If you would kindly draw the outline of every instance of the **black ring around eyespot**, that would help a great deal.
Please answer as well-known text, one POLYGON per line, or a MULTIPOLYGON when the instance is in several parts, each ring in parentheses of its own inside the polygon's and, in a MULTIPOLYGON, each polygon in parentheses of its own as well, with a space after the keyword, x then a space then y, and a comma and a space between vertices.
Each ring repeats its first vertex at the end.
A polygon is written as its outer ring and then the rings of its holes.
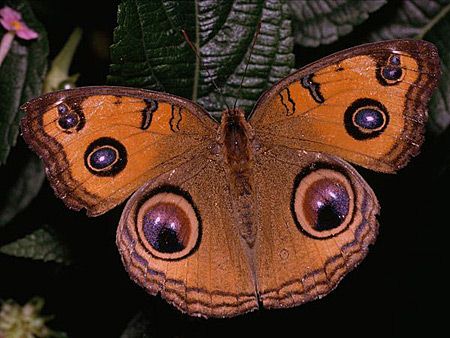
POLYGON ((343 232, 346 231, 353 222, 354 217, 356 208, 351 215, 347 225, 338 232, 324 237, 315 236, 304 229, 300 223, 297 217, 295 209, 295 198, 296 192, 302 179, 304 178, 313 172, 320 169, 326 169, 335 171, 338 173, 343 175, 348 181, 354 194, 354 188, 352 182, 347 173, 341 166, 335 165, 331 163, 321 162, 318 163, 316 162, 300 171, 295 178, 294 181, 291 194, 290 206, 291 214, 295 224, 300 231, 307 236, 314 239, 321 240, 325 240, 338 235, 343 232))
POLYGON ((374 138, 379 136, 387 127, 389 123, 389 114, 387 109, 381 102, 368 98, 361 98, 353 102, 347 109, 344 114, 344 125, 348 134, 357 140, 365 140, 374 138), (367 130, 364 132, 359 129, 354 123, 354 114, 359 110, 366 107, 369 108, 376 108, 380 110, 385 119, 383 126, 381 128, 373 130, 374 131, 367 130))
POLYGON ((107 137, 103 137, 96 140, 91 143, 87 148, 84 155, 84 159, 85 167, 93 174, 97 176, 104 177, 112 177, 116 175, 122 171, 126 167, 127 163, 127 153, 126 149, 123 144, 116 140, 112 138, 107 137), (90 164, 90 156, 96 151, 103 147, 112 148, 117 151, 118 157, 116 161, 111 166, 104 169, 97 169, 93 168, 90 164))
MULTIPOLYGON (((170 261, 178 261, 186 258, 190 256, 197 251, 201 242, 202 236, 202 219, 199 211, 193 200, 191 195, 186 191, 178 187, 170 185, 163 185, 150 191, 140 198, 136 206, 135 210, 139 210, 146 201, 152 197, 160 193, 172 193, 180 196, 187 200, 187 202, 191 205, 193 209, 198 222, 198 235, 196 243, 189 253, 182 257, 178 258, 167 258, 163 260, 170 261)), ((134 230, 137 235, 138 233, 138 213, 137 211, 134 220, 134 230)), ((144 248, 146 247, 141 238, 138 235, 137 237, 142 247, 144 248)), ((157 259, 162 259, 156 256, 152 253, 147 250, 145 250, 148 254, 157 259)))

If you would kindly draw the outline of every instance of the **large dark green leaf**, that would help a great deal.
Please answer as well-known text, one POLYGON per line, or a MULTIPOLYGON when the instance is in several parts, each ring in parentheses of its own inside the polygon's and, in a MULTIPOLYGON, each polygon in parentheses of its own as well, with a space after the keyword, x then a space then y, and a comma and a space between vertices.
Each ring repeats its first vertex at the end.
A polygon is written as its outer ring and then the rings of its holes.
POLYGON ((112 63, 108 80, 110 84, 115 84, 146 88, 173 93, 182 96, 189 97, 192 93, 193 79, 196 60, 193 53, 185 42, 180 31, 184 27, 195 40, 195 7, 193 1, 184 1, 178 2, 165 0, 161 1, 128 0, 121 3, 118 10, 118 24, 114 33, 114 43, 111 48, 111 55, 112 63))
POLYGON ((424 39, 433 42, 438 47, 442 65, 442 75, 439 87, 435 94, 432 98, 430 106, 430 125, 433 131, 438 134, 447 128, 450 124, 450 42, 449 38, 450 34, 450 0, 403 0, 390 3, 377 13, 381 25, 375 30, 368 35, 369 40, 380 40, 406 38, 424 39))
POLYGON ((2 180, 2 192, 0 196, 0 227, 8 223, 16 215, 28 206, 31 201, 37 194, 44 180, 44 172, 41 159, 27 150, 26 155, 21 152, 17 154, 21 161, 15 165, 17 163, 10 162, 0 170, 2 177, 8 177, 8 180, 2 180))
POLYGON ((373 31, 372 29, 366 38, 373 41, 408 38, 422 38, 448 13, 449 9, 450 0, 402 0, 389 3, 376 14, 379 24, 373 31))
POLYGON ((238 95, 238 90, 247 62, 248 69, 243 85, 239 106, 249 112, 261 93, 275 82, 284 77, 291 71, 294 60, 292 52, 293 42, 288 15, 288 6, 279 0, 229 1, 224 2, 208 0, 175 2, 165 0, 156 2, 140 0, 130 0, 121 2, 118 15, 118 26, 115 31, 113 45, 111 49, 112 62, 110 75, 108 81, 112 84, 133 86, 169 92, 200 102, 212 113, 217 113, 224 109, 223 98, 215 91, 212 80, 216 82, 229 105, 233 105, 238 95), (195 55, 180 32, 185 29, 199 52, 199 60, 195 55), (249 63, 250 49, 260 21, 261 26, 249 63))
POLYGON ((289 8, 283 1, 256 1, 252 4, 235 1, 229 12, 222 13, 214 24, 210 24, 210 18, 217 13, 215 1, 204 1, 200 8, 199 23, 200 27, 202 67, 200 73, 200 86, 198 101, 211 112, 216 114, 225 108, 221 101, 220 97, 211 84, 211 77, 218 84, 229 106, 233 106, 238 96, 239 98, 237 106, 249 112, 263 91, 269 88, 276 82, 288 75, 294 65, 293 40, 289 15, 289 8), (251 47, 254 37, 257 32, 258 23, 262 23, 252 51, 251 47), (240 94, 239 88, 247 63, 248 67, 240 94))
POLYGON ((47 262, 51 261, 66 264, 70 263, 70 255, 67 248, 53 231, 48 227, 43 227, 24 237, 0 247, 0 253, 6 254, 12 256, 26 258, 30 258, 36 260, 41 260, 47 262))
POLYGON ((450 38, 449 40, 450 32, 450 4, 447 4, 445 16, 444 16, 425 34, 424 38, 434 43, 438 48, 441 60, 441 65, 442 74, 438 89, 433 96, 430 105, 430 124, 431 130, 438 134, 449 128, 450 124, 450 38))
POLYGON ((340 37, 350 33, 353 29, 353 27, 362 23, 368 18, 370 13, 377 10, 386 3, 386 0, 316 0, 312 1, 302 0, 288 2, 293 14, 293 23, 295 34, 295 41, 300 44, 306 47, 315 47, 322 44, 328 44, 334 42, 340 37))
MULTIPOLYGON (((13 41, 11 49, 0 67, 0 165, 5 163, 11 147, 15 145, 19 130, 19 122, 23 112, 19 109, 19 105, 40 94, 47 64, 48 44, 46 33, 42 25, 37 21, 28 4, 26 1, 13 1, 5 3, 18 11, 22 14, 24 20, 28 26, 39 33, 38 39, 30 41, 24 41, 17 38, 13 41)), ((0 40, 5 31, 1 28, 0 33, 0 40)), ((0 8, 4 4, 0 1, 0 8)))

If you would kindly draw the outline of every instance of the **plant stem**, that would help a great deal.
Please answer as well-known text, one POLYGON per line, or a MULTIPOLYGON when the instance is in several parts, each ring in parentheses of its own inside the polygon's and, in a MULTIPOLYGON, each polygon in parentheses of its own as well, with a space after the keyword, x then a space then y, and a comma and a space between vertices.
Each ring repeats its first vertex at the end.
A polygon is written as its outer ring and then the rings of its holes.
POLYGON ((10 49, 11 45, 15 35, 15 32, 13 31, 7 31, 9 32, 5 33, 0 43, 0 67, 4 59, 8 53, 10 49))
POLYGON ((450 12, 450 4, 449 4, 443 8, 439 13, 439 14, 434 17, 427 25, 422 28, 421 33, 418 34, 415 38, 421 40, 419 39, 423 39, 428 32, 444 17, 450 12))

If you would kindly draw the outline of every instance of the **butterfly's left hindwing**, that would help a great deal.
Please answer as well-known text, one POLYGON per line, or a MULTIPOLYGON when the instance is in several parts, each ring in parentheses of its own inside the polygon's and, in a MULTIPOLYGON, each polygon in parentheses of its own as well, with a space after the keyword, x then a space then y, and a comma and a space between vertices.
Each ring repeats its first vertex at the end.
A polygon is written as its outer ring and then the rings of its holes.
POLYGON ((24 138, 43 159, 45 163, 49 180, 57 195, 62 198, 69 207, 76 209, 86 208, 89 215, 97 215, 105 212, 121 202, 148 180, 173 169, 187 161, 195 161, 199 153, 208 151, 208 147, 215 138, 217 125, 202 108, 187 100, 166 94, 130 88, 110 87, 85 87, 47 94, 31 101, 22 107, 27 113, 22 122, 22 130, 24 138))
POLYGON ((436 47, 428 42, 412 40, 393 40, 358 46, 322 59, 299 70, 277 84, 265 93, 258 102, 250 119, 255 131, 266 144, 281 145, 296 149, 316 151, 333 154, 352 162, 377 171, 394 172, 405 165, 412 156, 416 155, 423 140, 423 135, 427 119, 427 104, 437 84, 440 72, 440 65, 436 47))
POLYGON ((125 207, 117 232, 117 243, 124 264, 132 279, 153 295, 159 294, 182 311, 191 315, 207 317, 230 317, 256 309, 258 304, 252 269, 251 250, 243 244, 238 224, 234 222, 232 202, 229 197, 228 178, 224 171, 220 160, 209 160, 200 157, 197 162, 186 163, 175 170, 147 183, 132 196, 125 207), (163 227, 167 227, 165 231, 160 231, 163 227))

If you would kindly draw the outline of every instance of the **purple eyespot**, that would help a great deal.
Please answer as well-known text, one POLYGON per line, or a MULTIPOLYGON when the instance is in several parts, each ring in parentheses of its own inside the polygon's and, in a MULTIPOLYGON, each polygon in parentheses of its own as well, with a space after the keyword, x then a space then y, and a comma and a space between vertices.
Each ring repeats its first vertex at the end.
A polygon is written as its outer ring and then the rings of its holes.
POLYGON ((79 115, 73 112, 70 112, 65 114, 61 115, 58 121, 59 126, 63 129, 66 130, 74 128, 79 124, 80 120, 79 115))
POLYGON ((293 194, 291 202, 291 211, 298 228, 307 235, 317 239, 323 239, 332 237, 337 235, 344 231, 349 225, 353 216, 354 210, 354 194, 351 181, 344 173, 334 169, 324 168, 316 169, 306 174, 302 172, 296 177, 293 194))
POLYGON ((172 203, 158 203, 146 212, 143 219, 143 229, 145 237, 152 247, 159 252, 164 253, 173 253, 181 251, 185 249, 186 245, 189 241, 189 236, 191 232, 190 220, 184 211, 178 206, 172 203))
POLYGON ((145 195, 134 218, 136 223, 136 228, 139 239, 143 249, 156 258, 164 260, 179 260, 191 254, 195 251, 199 244, 201 236, 201 223, 200 216, 190 196, 184 191, 176 187, 168 186, 158 187, 156 192, 151 192, 145 195))
POLYGON ((64 104, 59 104, 57 107, 58 113, 60 114, 64 114, 68 111, 68 107, 64 104))
POLYGON ((378 110, 369 108, 364 108, 357 111, 354 117, 354 122, 358 127, 371 130, 378 129, 383 126, 385 121, 383 113, 378 110))
POLYGON ((70 133, 74 131, 74 129, 79 130, 84 126, 84 115, 80 109, 73 109, 69 108, 66 104, 62 103, 57 106, 57 110, 59 118, 58 118, 57 122, 60 128, 64 130, 65 132, 70 133))
POLYGON ((395 81, 401 78, 402 74, 402 68, 398 67, 384 67, 382 70, 382 75, 386 80, 395 81))
POLYGON ((344 114, 344 125, 347 132, 350 136, 357 140, 365 140, 375 138, 382 134, 385 131, 389 124, 389 113, 386 107, 379 101, 369 98, 361 98, 354 101, 346 110, 344 114))
POLYGON ((393 55, 389 58, 389 61, 392 66, 393 65, 397 66, 400 65, 400 55, 395 54, 393 55))
POLYGON ((116 150, 109 146, 105 146, 105 147, 100 148, 95 151, 91 154, 89 162, 92 168, 99 170, 105 169, 113 164, 117 161, 117 157, 118 153, 117 150, 116 150))
POLYGON ((333 229, 339 226, 344 220, 348 214, 349 210, 349 196, 344 186, 339 183, 329 179, 325 178, 313 183, 305 193, 304 208, 306 218, 309 222, 312 228, 317 231, 321 231, 333 229))
POLYGON ((85 167, 93 174, 97 176, 115 176, 121 172, 127 165, 127 152, 124 145, 115 139, 108 137, 104 137, 95 140, 87 147, 84 156, 85 167))

